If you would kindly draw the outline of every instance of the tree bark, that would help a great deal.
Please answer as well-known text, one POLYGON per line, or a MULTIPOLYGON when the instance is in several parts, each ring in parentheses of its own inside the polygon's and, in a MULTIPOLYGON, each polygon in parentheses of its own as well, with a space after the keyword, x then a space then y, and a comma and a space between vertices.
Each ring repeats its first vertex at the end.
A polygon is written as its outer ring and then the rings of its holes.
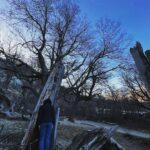
POLYGON ((107 150, 105 149, 109 150, 113 149, 114 150, 124 150, 124 149, 121 145, 111 138, 117 128, 117 126, 114 127, 109 130, 107 130, 103 128, 97 129, 90 131, 85 131, 82 133, 76 136, 73 140, 71 144, 66 150, 107 150))
MULTIPOLYGON (((49 77, 42 92, 40 96, 37 104, 33 112, 32 117, 27 130, 23 139, 21 143, 22 147, 22 150, 24 150, 31 149, 27 146, 32 146, 31 144, 35 142, 38 138, 38 127, 36 123, 37 122, 38 112, 41 106, 47 98, 50 98, 51 101, 53 106, 56 107, 56 98, 58 97, 58 93, 60 88, 61 81, 63 77, 64 73, 64 68, 62 63, 60 61, 55 67, 49 77)), ((36 150, 37 148, 37 142, 35 146, 33 144, 32 150, 36 150)))

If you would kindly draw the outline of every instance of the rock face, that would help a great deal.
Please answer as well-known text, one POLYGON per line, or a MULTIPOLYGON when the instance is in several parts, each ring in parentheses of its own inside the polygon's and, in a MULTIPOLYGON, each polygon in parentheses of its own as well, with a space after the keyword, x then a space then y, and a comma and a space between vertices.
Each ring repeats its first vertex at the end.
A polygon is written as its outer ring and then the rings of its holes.
POLYGON ((82 133, 78 135, 73 139, 72 144, 65 150, 113 150, 111 149, 116 150, 124 150, 124 148, 119 144, 111 138, 111 137, 115 131, 116 130, 116 126, 115 128, 113 128, 109 130, 103 129, 105 128, 96 129, 92 131, 85 131, 82 133))
POLYGON ((150 94, 150 50, 148 50, 144 53, 143 49, 140 43, 138 42, 137 42, 135 47, 131 48, 130 51, 135 62, 137 68, 142 79, 149 94, 150 94))

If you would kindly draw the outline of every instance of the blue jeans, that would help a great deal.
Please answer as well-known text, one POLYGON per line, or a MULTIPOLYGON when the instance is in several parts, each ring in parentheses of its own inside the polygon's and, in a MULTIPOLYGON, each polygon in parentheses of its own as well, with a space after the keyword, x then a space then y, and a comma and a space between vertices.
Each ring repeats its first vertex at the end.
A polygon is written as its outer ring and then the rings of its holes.
POLYGON ((51 123, 44 123, 40 125, 40 139, 39 146, 39 150, 50 150, 51 148, 51 135, 53 127, 53 124, 51 123))

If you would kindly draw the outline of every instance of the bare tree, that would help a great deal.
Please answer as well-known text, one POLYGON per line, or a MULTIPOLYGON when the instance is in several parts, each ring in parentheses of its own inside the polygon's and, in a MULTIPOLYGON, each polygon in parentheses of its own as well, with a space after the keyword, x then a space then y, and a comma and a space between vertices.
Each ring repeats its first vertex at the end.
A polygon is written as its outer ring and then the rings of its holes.
MULTIPOLYGON (((51 0, 34 0, 30 1, 22 0, 9 0, 10 8, 9 14, 7 10, 7 20, 9 24, 13 29, 13 33, 17 36, 17 41, 7 47, 2 44, 0 48, 1 56, 5 59, 3 63, 8 62, 6 66, 1 66, 1 69, 9 71, 14 73, 18 78, 26 80, 30 83, 35 80, 40 80, 43 86, 48 75, 51 71, 57 61, 66 57, 70 57, 70 55, 80 55, 80 50, 85 51, 88 47, 88 43, 90 40, 90 36, 88 36, 88 27, 86 23, 78 18, 79 8, 74 4, 68 1, 68 3, 63 1, 60 2, 51 0), (19 52, 25 52, 34 57, 36 61, 36 67, 33 68, 30 62, 22 59, 19 52), (23 69, 27 69, 26 73, 23 69)), ((32 90, 34 90, 29 86, 27 87, 32 90)))
POLYGON ((121 56, 120 53, 124 51, 127 46, 128 42, 127 38, 127 34, 123 32, 121 28, 121 24, 110 19, 104 18, 102 18, 97 24, 97 28, 96 30, 98 34, 97 35, 98 43, 94 43, 97 45, 85 56, 85 59, 83 59, 83 63, 85 60, 85 65, 81 66, 80 65, 81 69, 78 70, 69 76, 68 75, 67 82, 68 84, 70 89, 74 92, 77 97, 78 101, 83 100, 83 99, 90 100, 99 93, 101 93, 103 85, 105 86, 105 84, 104 84, 109 77, 110 73, 115 70, 120 68, 120 63, 116 63, 116 65, 106 65, 109 61, 113 62, 112 61, 117 59, 121 56))
POLYGON ((109 73, 119 68, 119 63, 115 66, 111 65, 106 65, 106 61, 115 58, 116 60, 119 52, 124 50, 126 46, 126 34, 121 29, 121 25, 118 23, 109 19, 103 19, 98 22, 97 27, 97 35, 93 35, 94 31, 90 30, 88 23, 84 19, 80 17, 79 8, 76 4, 71 1, 55 0, 8 0, 10 7, 5 13, 6 20, 11 28, 12 37, 15 38, 12 43, 6 46, 2 42, 0 47, 1 61, 4 65, 0 66, 0 68, 9 72, 16 76, 23 81, 23 88, 31 91, 37 97, 41 87, 42 87, 51 71, 59 60, 63 60, 66 67, 64 84, 69 92, 73 92, 77 98, 76 100, 83 100, 81 99, 91 100, 96 95, 100 93, 104 81, 109 77, 109 73), (32 60, 23 59, 22 55, 31 56, 32 60), (34 88, 40 86, 40 88, 34 88), (34 60, 34 66, 33 63, 33 58, 34 60), (37 86, 37 81, 39 82, 37 86))

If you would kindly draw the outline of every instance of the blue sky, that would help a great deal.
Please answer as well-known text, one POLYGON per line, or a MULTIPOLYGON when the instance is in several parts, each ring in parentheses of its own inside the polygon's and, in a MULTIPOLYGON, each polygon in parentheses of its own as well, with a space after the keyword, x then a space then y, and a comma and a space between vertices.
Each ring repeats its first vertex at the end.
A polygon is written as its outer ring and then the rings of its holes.
MULTIPOLYGON (((86 15, 92 24, 96 23, 101 17, 105 17, 113 19, 122 23, 122 27, 129 35, 133 41, 131 45, 133 47, 136 41, 141 41, 142 45, 145 50, 150 49, 150 0, 77 0, 77 1, 80 6, 81 11, 83 15, 86 15)), ((121 86, 121 82, 118 76, 119 75, 114 75, 114 76, 110 81, 110 83, 116 87, 120 88, 121 86)))
MULTIPOLYGON (((121 22, 122 24, 122 28, 126 30, 126 32, 130 35, 133 40, 133 42, 136 41, 140 41, 145 49, 150 49, 150 0, 74 0, 79 4, 82 14, 87 16, 90 21, 90 22, 94 23, 99 19, 102 17, 107 17, 121 22)), ((6 0, 0 0, 0 6, 1 8, 5 6, 5 4, 6 0)))
POLYGON ((77 0, 81 10, 82 14, 87 16, 90 21, 90 22, 94 23, 99 19, 102 17, 107 17, 121 22, 122 24, 122 28, 126 30, 126 32, 130 35, 133 40, 133 42, 136 41, 140 41, 145 49, 150 49, 150 0, 77 0))
POLYGON ((0 0, 0 7, 4 7, 5 6, 5 2, 8 0, 0 0))
MULTIPOLYGON (((113 19, 122 23, 122 28, 126 30, 126 32, 130 35, 133 40, 133 45, 130 46, 134 46, 135 41, 140 41, 142 44, 145 50, 150 48, 150 0, 73 0, 75 1, 79 4, 81 11, 82 15, 86 15, 89 21, 93 24, 97 22, 101 17, 107 17, 113 19)), ((0 0, 0 8, 4 8, 6 0, 0 0)), ((113 81, 116 85, 117 81, 119 82, 117 76, 115 80, 114 78, 113 81)))

